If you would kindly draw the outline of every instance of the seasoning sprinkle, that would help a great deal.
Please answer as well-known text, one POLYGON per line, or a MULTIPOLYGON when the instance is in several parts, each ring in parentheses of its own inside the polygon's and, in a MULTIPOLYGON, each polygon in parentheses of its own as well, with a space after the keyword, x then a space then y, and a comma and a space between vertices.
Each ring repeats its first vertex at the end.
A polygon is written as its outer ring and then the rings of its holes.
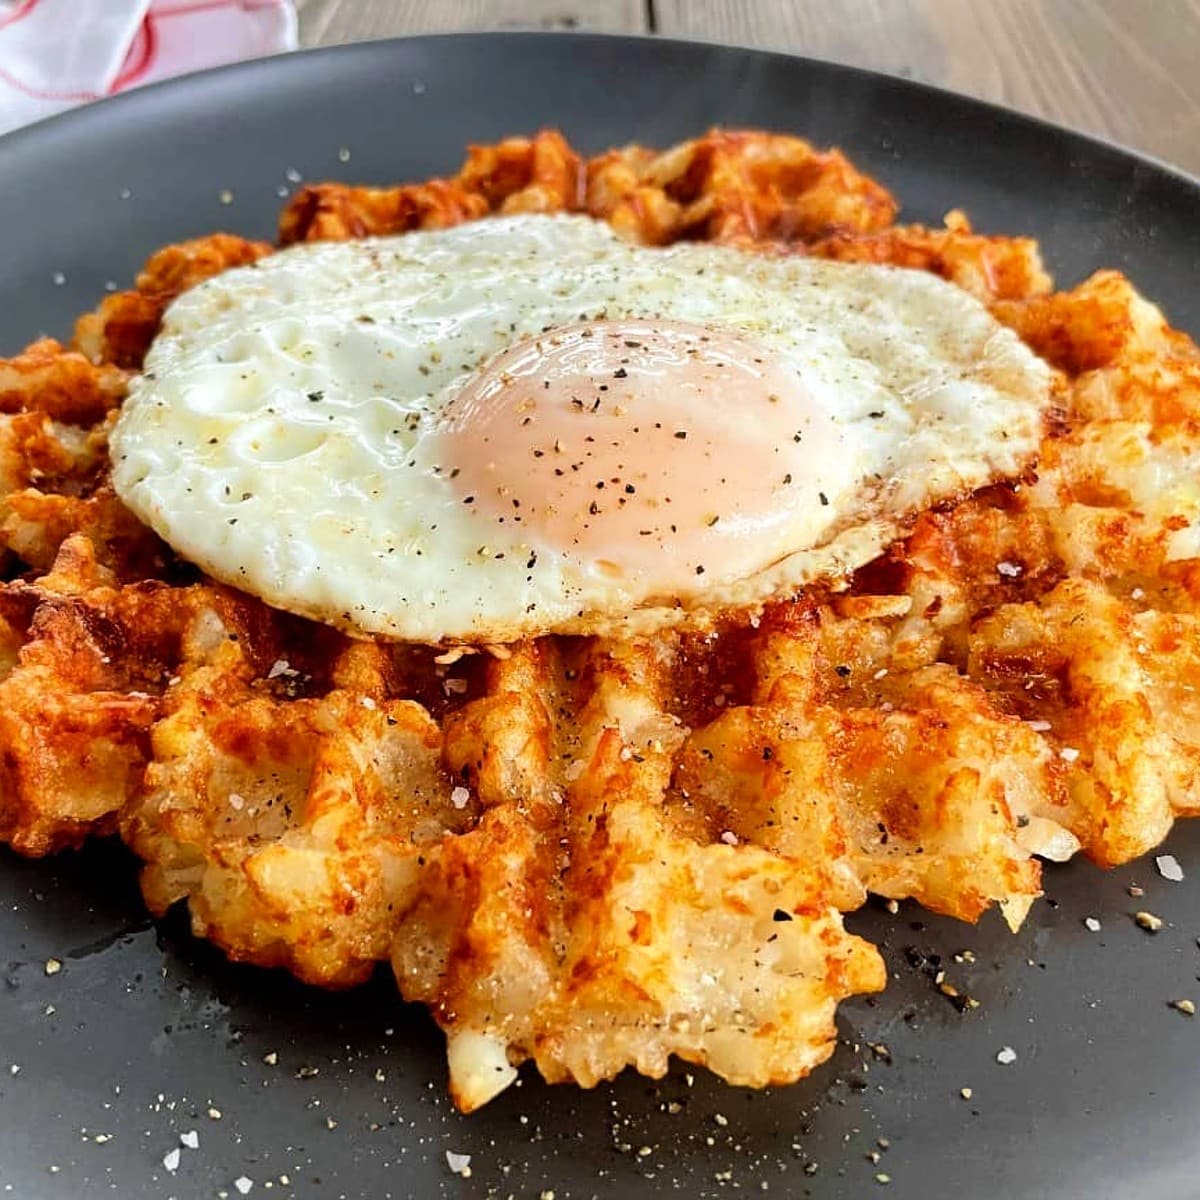
POLYGON ((1157 869, 1163 878, 1173 882, 1181 882, 1184 878, 1184 873, 1178 861, 1173 854, 1157 855, 1155 861, 1157 869))
POLYGON ((469 1178, 471 1174, 470 1164, 472 1155, 457 1153, 449 1150, 444 1154, 450 1171, 464 1178, 469 1178))

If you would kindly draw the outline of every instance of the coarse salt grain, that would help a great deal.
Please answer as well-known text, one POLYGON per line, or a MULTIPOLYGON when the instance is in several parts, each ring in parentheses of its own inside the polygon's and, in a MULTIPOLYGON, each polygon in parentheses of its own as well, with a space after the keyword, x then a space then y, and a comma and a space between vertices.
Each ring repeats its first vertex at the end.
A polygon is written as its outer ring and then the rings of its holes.
POLYGON ((233 792, 228 795, 228 802, 232 808, 239 811, 243 809, 245 804, 245 798, 238 793, 233 792))
POLYGON ((180 1133, 179 1138, 181 1144, 185 1147, 192 1150, 198 1150, 199 1146, 199 1136, 198 1132, 193 1130, 180 1133))
POLYGON ((169 1172, 175 1172, 178 1168, 180 1163, 181 1153, 180 1149, 177 1147, 169 1151, 163 1156, 162 1161, 163 1167, 169 1172))
POLYGON ((1173 882, 1181 882, 1184 878, 1184 873, 1177 859, 1171 854, 1156 856, 1155 860, 1156 866, 1161 876, 1166 879, 1173 882))
POLYGON ((1044 720, 1032 720, 1027 723, 1029 728, 1035 732, 1047 732, 1051 730, 1052 726, 1051 722, 1044 720))
POLYGON ((1172 1006, 1181 1012, 1189 1016, 1194 1016, 1196 1011, 1195 1003, 1189 999, 1180 999, 1172 1002, 1172 1006))
POLYGON ((1093 932, 1099 932, 1101 929, 1101 923, 1096 917, 1089 916, 1084 919, 1083 923, 1087 929, 1093 932))
POLYGON ((736 834, 729 830, 724 830, 720 836, 720 841, 725 844, 731 846, 737 846, 738 840, 736 834))
POLYGON ((448 1167, 452 1172, 465 1178, 470 1176, 470 1169, 471 1155, 458 1153, 451 1151, 446 1151, 445 1155, 448 1167))
POLYGON ((452 790, 451 797, 452 805, 457 809, 463 809, 467 806, 470 796, 469 790, 465 787, 461 786, 457 786, 452 790))
POLYGON ((1007 578, 1015 578, 1021 575, 1022 571, 1022 567, 1018 564, 1010 561, 1002 561, 996 564, 997 573, 1007 578))
POLYGON ((1005 1046, 996 1054, 996 1061, 1002 1065, 1010 1065, 1017 1060, 1017 1053, 1011 1046, 1005 1046))
POLYGON ((62 962, 55 958, 49 958, 44 965, 44 971, 47 976, 52 976, 60 972, 62 968, 62 962))
POLYGON ((1149 932, 1155 933, 1162 929, 1164 923, 1162 919, 1156 915, 1147 911, 1139 911, 1135 916, 1135 921, 1140 927, 1149 932))
POLYGON ((1074 763, 1080 757, 1080 753, 1079 749, 1073 747, 1065 746, 1060 749, 1060 756, 1062 760, 1068 763, 1074 763))
POLYGON ((253 1186, 253 1180, 244 1175, 234 1180, 234 1188, 242 1195, 247 1195, 251 1190, 253 1186))

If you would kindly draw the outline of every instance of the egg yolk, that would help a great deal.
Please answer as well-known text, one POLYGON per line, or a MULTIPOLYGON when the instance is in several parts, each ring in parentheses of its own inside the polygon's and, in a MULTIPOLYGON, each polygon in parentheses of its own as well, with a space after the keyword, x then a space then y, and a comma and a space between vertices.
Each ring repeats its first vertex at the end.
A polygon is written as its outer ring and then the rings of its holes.
POLYGON ((669 595, 701 591, 707 582, 739 579, 794 551, 816 544, 831 523, 837 497, 854 481, 844 437, 834 416, 814 401, 796 369, 741 333, 676 321, 614 320, 564 326, 508 347, 485 365, 446 405, 440 430, 442 477, 450 476, 463 504, 485 527, 491 522, 523 533, 534 565, 538 548, 548 548, 614 581, 669 595))

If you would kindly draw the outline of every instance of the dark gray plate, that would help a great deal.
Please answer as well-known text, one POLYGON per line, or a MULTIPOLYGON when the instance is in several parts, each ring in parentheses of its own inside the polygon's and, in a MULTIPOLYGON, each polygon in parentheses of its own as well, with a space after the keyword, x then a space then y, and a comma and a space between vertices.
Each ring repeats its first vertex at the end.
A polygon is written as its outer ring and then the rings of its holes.
MULTIPOLYGON (((843 1006, 844 1044, 827 1066, 796 1087, 755 1095, 678 1071, 660 1084, 630 1076, 589 1093, 545 1087, 531 1077, 468 1120, 445 1101, 441 1037, 422 1012, 400 1005, 387 978, 350 995, 323 995, 277 975, 233 966, 188 935, 180 913, 158 926, 146 921, 126 853, 111 844, 35 864, 0 855, 0 1188, 22 1197, 214 1197, 245 1175, 257 1196, 466 1197, 723 1196, 731 1192, 824 1198, 865 1196, 883 1187, 899 1198, 1197 1197, 1200 1183, 1200 1022, 1167 1007, 1171 999, 1200 996, 1200 827, 1181 828, 1168 845, 1189 875, 1182 885, 1162 881, 1150 860, 1106 875, 1084 862, 1047 870, 1047 894, 1016 938, 990 917, 974 929, 903 907, 898 917, 872 907, 848 923, 884 945, 894 980, 882 998, 843 1006), (962 1016, 931 985, 929 954, 983 1005, 962 1016), (1155 910, 1169 923, 1154 937, 1132 924, 1134 908, 1155 910), (200 1136, 172 1176, 161 1160, 191 1130, 200 1136), (446 1150, 472 1154, 469 1180, 448 1172, 446 1150), (1005 1045, 1018 1054, 1008 1067, 995 1060, 1005 1045), (1124 889, 1135 880, 1147 889, 1137 902, 1124 889), (969 947, 974 965, 952 959, 969 947), (47 958, 66 964, 47 977, 47 958)), ((590 36, 503 34, 373 43, 245 65, 148 89, 0 140, 0 354, 45 331, 62 335, 112 280, 124 285, 148 253, 165 242, 222 228, 269 237, 289 174, 389 182, 453 170, 466 143, 554 124, 588 151, 633 139, 661 145, 717 123, 777 127, 840 145, 899 194, 909 219, 936 220, 951 206, 964 206, 982 230, 1034 233, 1063 283, 1101 266, 1118 266, 1190 332, 1200 332, 1200 185, 1162 167, 1057 128, 911 83, 802 59, 680 42, 590 36)))

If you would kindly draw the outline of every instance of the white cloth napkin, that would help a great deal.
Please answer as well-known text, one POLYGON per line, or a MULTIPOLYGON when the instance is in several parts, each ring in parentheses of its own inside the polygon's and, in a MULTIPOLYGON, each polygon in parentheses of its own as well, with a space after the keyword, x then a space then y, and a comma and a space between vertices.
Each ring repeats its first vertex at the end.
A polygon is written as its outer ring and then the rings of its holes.
POLYGON ((83 103, 154 81, 216 65, 295 49, 297 42, 296 14, 291 0, 0 0, 0 134, 83 103))

